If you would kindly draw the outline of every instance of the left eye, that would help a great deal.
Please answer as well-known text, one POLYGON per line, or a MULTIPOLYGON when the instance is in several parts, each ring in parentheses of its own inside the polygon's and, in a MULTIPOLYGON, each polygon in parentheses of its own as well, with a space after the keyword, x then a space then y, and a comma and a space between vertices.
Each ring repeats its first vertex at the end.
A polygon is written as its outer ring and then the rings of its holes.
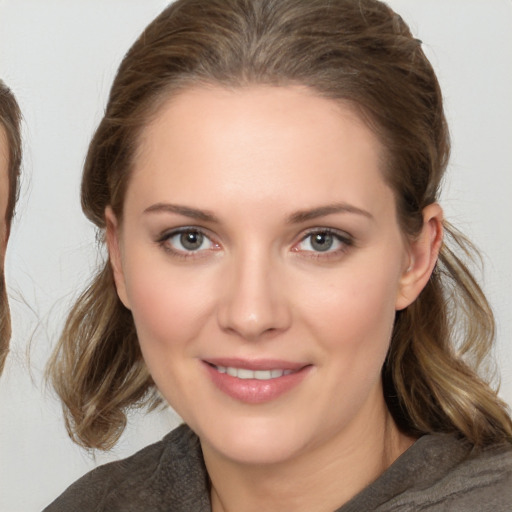
POLYGON ((198 230, 189 229, 177 232, 176 232, 168 237, 166 242, 175 250, 181 252, 196 252, 213 248, 214 244, 207 236, 198 230))
POLYGON ((339 235, 328 231, 319 231, 308 234, 296 247, 298 251, 328 252, 334 252, 341 249, 345 246, 350 245, 348 240, 345 239, 339 235))

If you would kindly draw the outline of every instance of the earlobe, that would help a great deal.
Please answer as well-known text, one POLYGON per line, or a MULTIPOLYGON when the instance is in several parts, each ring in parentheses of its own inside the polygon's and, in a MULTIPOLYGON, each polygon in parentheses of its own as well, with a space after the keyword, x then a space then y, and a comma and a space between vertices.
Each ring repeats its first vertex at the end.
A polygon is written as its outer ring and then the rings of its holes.
POLYGON ((129 302, 127 296, 121 253, 119 241, 120 236, 118 220, 109 205, 105 210, 106 234, 106 240, 109 256, 109 260, 112 270, 116 287, 117 293, 124 306, 130 309, 129 302))
POLYGON ((399 287, 395 308, 397 311, 403 309, 410 305, 419 295, 429 280, 437 261, 443 238, 443 211, 441 207, 438 203, 434 203, 423 209, 423 227, 418 237, 410 243, 409 252, 409 261, 401 277, 399 287))

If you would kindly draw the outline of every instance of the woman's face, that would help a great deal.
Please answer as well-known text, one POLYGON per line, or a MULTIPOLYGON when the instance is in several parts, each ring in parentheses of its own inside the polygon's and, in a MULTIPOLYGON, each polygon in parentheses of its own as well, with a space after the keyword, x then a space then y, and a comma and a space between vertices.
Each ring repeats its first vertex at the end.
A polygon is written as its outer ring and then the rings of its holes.
POLYGON ((364 433, 384 406, 380 374, 389 344, 396 309, 408 304, 402 289, 410 254, 397 223, 393 193, 381 177, 381 146, 374 135, 351 109, 298 87, 259 87, 230 90, 214 87, 189 89, 170 100, 144 132, 125 200, 121 227, 107 208, 109 243, 120 298, 133 314, 144 358, 159 391, 200 437, 203 447, 238 462, 265 463, 285 461, 352 432, 364 433))

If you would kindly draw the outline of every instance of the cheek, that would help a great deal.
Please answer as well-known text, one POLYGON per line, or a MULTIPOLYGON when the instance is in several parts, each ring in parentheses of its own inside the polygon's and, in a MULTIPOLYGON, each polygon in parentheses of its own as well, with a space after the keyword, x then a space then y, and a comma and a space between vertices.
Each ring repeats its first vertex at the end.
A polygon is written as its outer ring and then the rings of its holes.
POLYGON ((191 368, 195 361, 194 342, 198 337, 205 311, 208 307, 204 300, 204 293, 180 273, 168 271, 162 272, 155 265, 146 267, 143 271, 131 272, 127 288, 142 355, 150 373, 157 387, 170 405, 182 413, 187 410, 187 397, 195 392, 197 384, 193 378, 194 373, 191 368))
POLYGON ((340 417, 345 421, 357 412, 361 406, 380 386, 381 371, 388 351, 395 317, 394 301, 396 285, 396 281, 388 278, 379 279, 369 272, 365 275, 358 272, 342 278, 332 283, 328 288, 311 295, 309 312, 303 316, 309 321, 308 330, 316 335, 317 345, 323 350, 320 362, 325 387, 330 390, 324 397, 316 396, 319 407, 332 408, 334 402, 342 404, 333 415, 334 428, 340 417))
POLYGON ((207 288, 209 280, 205 278, 201 279, 190 275, 181 269, 164 264, 157 264, 153 261, 144 265, 144 257, 138 258, 135 253, 133 259, 125 262, 126 275, 130 277, 126 280, 126 288, 141 347, 145 355, 156 351, 156 358, 159 352, 177 350, 182 345, 195 337, 212 307, 213 291, 207 288))
MULTIPOLYGON (((385 357, 389 344, 395 317, 395 303, 399 277, 398 265, 389 267, 385 272, 383 266, 367 265, 357 265, 331 274, 329 282, 321 281, 306 283, 308 290, 308 301, 303 303, 303 311, 302 316, 308 324, 311 331, 317 333, 319 341, 329 353, 343 353, 342 361, 348 366, 378 365, 385 357)), ((304 290, 296 290, 296 296, 305 296, 304 290)))

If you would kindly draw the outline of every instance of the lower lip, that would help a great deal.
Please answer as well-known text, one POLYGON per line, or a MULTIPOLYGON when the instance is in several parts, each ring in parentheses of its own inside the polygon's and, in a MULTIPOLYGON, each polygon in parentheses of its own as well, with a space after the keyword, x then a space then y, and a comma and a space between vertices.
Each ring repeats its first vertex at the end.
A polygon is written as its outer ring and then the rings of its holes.
POLYGON ((249 404, 258 404, 268 402, 276 399, 294 388, 300 384, 310 370, 311 366, 307 366, 293 373, 276 378, 267 380, 249 379, 242 379, 228 375, 227 373, 220 373, 208 363, 203 363, 211 379, 217 388, 224 393, 234 399, 249 404))

